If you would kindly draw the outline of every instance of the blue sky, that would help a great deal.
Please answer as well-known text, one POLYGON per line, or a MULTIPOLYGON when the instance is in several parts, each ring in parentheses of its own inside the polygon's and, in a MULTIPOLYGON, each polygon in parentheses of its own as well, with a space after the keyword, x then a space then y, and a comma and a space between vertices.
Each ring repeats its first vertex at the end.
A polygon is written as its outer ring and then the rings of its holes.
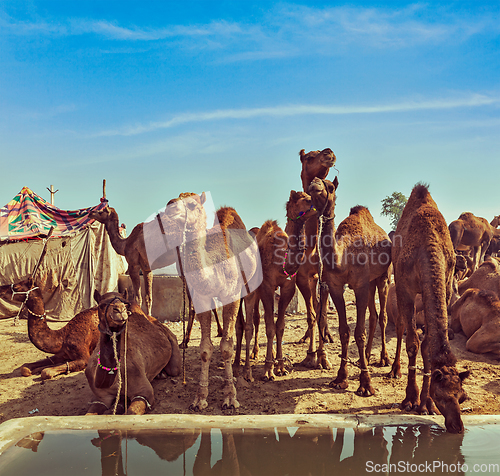
POLYGON ((430 191, 448 222, 466 210, 490 220, 500 213, 500 2, 342 2, 127 1, 4 1, 0 2, 0 157, 1 172, 0 205, 4 205, 26 185, 47 200, 51 183, 57 190, 56 205, 67 210, 97 205, 102 192, 102 179, 107 180, 107 198, 130 230, 180 193, 210 191, 216 205, 234 206, 249 229, 271 218, 285 226, 284 207, 291 189, 301 190, 299 151, 330 148, 336 153, 339 184, 335 223, 347 216, 352 205, 367 205, 378 224, 390 231, 390 219, 380 216, 381 200, 396 190, 408 195, 419 180, 430 184, 430 191))

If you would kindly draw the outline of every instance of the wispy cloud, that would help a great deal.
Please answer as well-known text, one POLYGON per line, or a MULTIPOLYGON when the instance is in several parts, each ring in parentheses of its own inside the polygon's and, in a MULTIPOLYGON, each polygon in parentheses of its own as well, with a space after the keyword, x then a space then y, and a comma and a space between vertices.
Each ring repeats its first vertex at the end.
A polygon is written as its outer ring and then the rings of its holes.
POLYGON ((179 114, 166 121, 158 121, 133 125, 111 130, 102 131, 94 136, 132 136, 152 132, 163 129, 167 129, 190 123, 216 121, 228 119, 242 120, 263 117, 286 117, 308 115, 335 115, 389 113, 394 112, 408 112, 422 110, 441 110, 468 107, 479 107, 500 104, 500 97, 477 94, 472 94, 466 97, 446 99, 440 99, 416 101, 412 100, 388 104, 340 106, 332 105, 290 105, 265 108, 250 108, 217 110, 204 112, 179 114))
POLYGON ((55 37, 91 34, 106 40, 121 42, 168 42, 171 47, 189 50, 214 49, 225 52, 225 61, 237 61, 311 54, 335 54, 354 45, 366 48, 407 48, 415 45, 430 44, 434 45, 447 41, 465 41, 473 35, 484 33, 500 34, 500 12, 498 8, 465 16, 455 12, 451 8, 417 4, 407 6, 403 8, 374 8, 339 6, 335 7, 315 8, 292 4, 281 4, 267 11, 258 21, 231 22, 222 20, 192 25, 169 25, 159 28, 135 25, 121 25, 114 21, 99 19, 86 19, 74 18, 63 23, 50 21, 28 22, 18 21, 9 17, 0 17, 0 31, 23 36, 40 35, 55 37))

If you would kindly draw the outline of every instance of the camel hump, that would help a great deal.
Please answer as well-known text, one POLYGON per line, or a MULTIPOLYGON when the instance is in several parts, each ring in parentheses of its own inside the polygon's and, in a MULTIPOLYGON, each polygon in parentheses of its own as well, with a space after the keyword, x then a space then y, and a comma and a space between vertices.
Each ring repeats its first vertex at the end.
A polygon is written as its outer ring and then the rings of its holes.
POLYGON ((276 220, 267 220, 261 227, 256 237, 257 243, 260 245, 265 242, 272 241, 277 238, 285 238, 285 244, 288 237, 286 233, 280 228, 276 220))

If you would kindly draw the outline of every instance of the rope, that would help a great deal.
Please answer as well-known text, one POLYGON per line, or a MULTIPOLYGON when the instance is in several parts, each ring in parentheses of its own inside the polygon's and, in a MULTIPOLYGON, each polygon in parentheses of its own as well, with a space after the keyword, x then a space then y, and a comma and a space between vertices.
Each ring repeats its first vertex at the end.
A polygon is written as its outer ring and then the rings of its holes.
MULTIPOLYGON (((120 393, 122 384, 121 371, 121 367, 119 359, 118 360, 117 341, 116 332, 112 333, 113 348, 115 360, 117 364, 118 370, 118 390, 112 412, 112 415, 116 415, 116 412, 120 396, 120 393)), ((126 403, 125 401, 125 405, 126 407, 126 403)))

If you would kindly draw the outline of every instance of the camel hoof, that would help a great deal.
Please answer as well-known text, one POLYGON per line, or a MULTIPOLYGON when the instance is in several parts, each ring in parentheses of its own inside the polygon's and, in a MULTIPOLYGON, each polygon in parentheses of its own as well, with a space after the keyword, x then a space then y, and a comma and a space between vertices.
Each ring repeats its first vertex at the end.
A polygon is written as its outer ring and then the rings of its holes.
POLYGON ((270 376, 266 375, 263 377, 263 381, 266 382, 271 382, 275 380, 275 376, 273 375, 270 376))
POLYGON ((331 387, 338 390, 344 390, 348 388, 348 383, 349 382, 345 381, 338 382, 334 380, 335 381, 330 382, 329 385, 331 387))
POLYGON ((318 367, 318 363, 317 356, 316 352, 308 352, 307 357, 301 362, 295 365, 302 367, 310 368, 313 369, 317 369, 318 367))
POLYGON ((192 404, 189 406, 189 410, 197 412, 200 412, 201 411, 200 407, 196 404, 197 405, 193 404, 192 404))
POLYGON ((188 348, 188 342, 184 342, 183 340, 179 346, 180 349, 184 349, 188 348))
POLYGON ((363 397, 367 397, 371 396, 375 394, 375 390, 371 387, 365 388, 360 386, 356 392, 355 391, 356 395, 363 397))

